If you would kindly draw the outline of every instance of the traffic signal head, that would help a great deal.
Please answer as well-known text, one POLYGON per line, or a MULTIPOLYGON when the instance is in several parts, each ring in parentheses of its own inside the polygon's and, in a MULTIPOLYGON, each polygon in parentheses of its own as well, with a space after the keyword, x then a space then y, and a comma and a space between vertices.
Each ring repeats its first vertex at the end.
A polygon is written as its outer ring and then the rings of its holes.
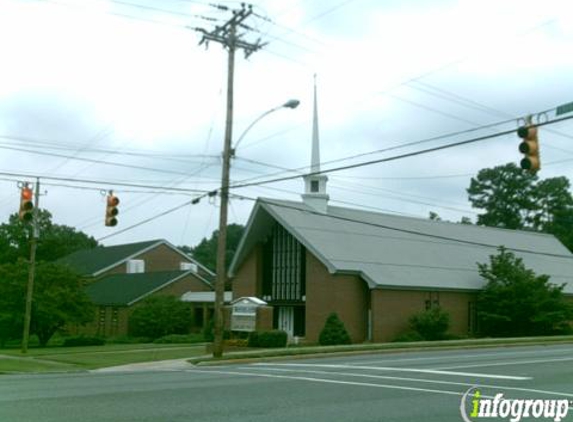
POLYGON ((532 125, 520 127, 517 132, 518 136, 523 139, 519 146, 519 150, 524 156, 520 163, 521 168, 535 174, 540 168, 540 163, 538 135, 537 127, 532 125))
POLYGON ((33 200, 33 192, 31 188, 26 186, 21 189, 21 197, 19 215, 19 219, 25 223, 30 223, 33 219, 33 207, 34 209, 33 200))
POLYGON ((106 207, 105 226, 111 227, 116 226, 118 222, 116 216, 118 215, 119 211, 117 207, 119 203, 119 198, 110 193, 106 199, 106 207))

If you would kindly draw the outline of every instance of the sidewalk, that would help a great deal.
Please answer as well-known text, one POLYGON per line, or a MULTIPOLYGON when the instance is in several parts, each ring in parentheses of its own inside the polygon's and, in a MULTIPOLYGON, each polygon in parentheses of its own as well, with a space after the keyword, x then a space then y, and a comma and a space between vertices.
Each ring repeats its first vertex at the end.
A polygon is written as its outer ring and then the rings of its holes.
POLYGON ((160 361, 144 362, 124 365, 108 367, 91 370, 88 372, 95 373, 113 373, 145 371, 180 371, 192 368, 192 364, 188 363, 189 358, 181 358, 183 359, 164 360, 160 361))

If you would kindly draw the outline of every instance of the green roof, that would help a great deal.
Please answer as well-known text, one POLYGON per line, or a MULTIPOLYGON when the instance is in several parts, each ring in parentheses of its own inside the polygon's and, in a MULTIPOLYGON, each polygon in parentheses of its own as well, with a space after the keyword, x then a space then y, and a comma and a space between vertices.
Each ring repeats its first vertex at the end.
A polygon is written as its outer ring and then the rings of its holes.
POLYGON ((116 274, 107 276, 93 283, 86 287, 86 292, 92 301, 97 305, 112 305, 125 306, 130 304, 143 296, 148 294, 168 284, 177 278, 190 273, 190 271, 168 271, 166 272, 134 273, 128 274, 116 274))
POLYGON ((149 247, 163 241, 161 240, 153 240, 149 241, 111 246, 99 246, 95 248, 80 250, 58 260, 58 262, 69 266, 74 270, 83 275, 93 275, 99 271, 107 268, 149 247))

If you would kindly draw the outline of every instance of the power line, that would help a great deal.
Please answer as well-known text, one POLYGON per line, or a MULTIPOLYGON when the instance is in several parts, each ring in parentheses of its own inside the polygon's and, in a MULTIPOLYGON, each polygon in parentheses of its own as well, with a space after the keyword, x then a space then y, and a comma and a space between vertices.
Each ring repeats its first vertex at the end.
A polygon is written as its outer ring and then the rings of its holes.
POLYGON ((210 191, 204 190, 182 188, 166 187, 154 185, 149 185, 129 183, 122 182, 84 179, 73 179, 65 177, 45 176, 41 176, 29 173, 0 172, 0 175, 16 177, 24 179, 28 179, 39 178, 49 180, 90 184, 113 186, 120 186, 136 188, 151 189, 159 189, 167 191, 186 193, 206 193, 210 191))
MULTIPOLYGON (((452 137, 470 133, 506 124, 515 120, 516 119, 510 119, 466 129, 427 138, 410 142, 404 143, 381 149, 366 152, 347 157, 321 162, 321 166, 355 159, 363 157, 382 153, 404 148, 418 145, 452 137)), ((305 166, 294 169, 288 169, 289 172, 305 171, 309 166, 305 166)), ((266 174, 267 177, 283 174, 285 172, 277 172, 279 173, 266 174)), ((257 179, 261 177, 255 177, 253 178, 244 180, 241 182, 247 182, 257 179)), ((545 111, 546 112, 552 110, 552 109, 545 111)))
MULTIPOLYGON (((367 166, 384 162, 396 161, 397 160, 422 155, 433 152, 448 149, 455 147, 479 142, 515 133, 515 130, 508 130, 492 134, 452 143, 398 155, 349 165, 313 172, 307 173, 303 176, 309 176, 323 174, 367 166)), ((233 188, 240 188, 278 182, 292 180, 301 177, 299 174, 294 176, 288 176, 249 183, 241 183, 230 186, 233 188)), ((573 119, 573 115, 536 124, 539 126, 543 126, 573 119)))
POLYGON ((180 172, 172 170, 152 168, 150 167, 126 164, 102 160, 79 157, 62 154, 46 152, 37 151, 21 148, 14 147, 0 146, 0 149, 11 150, 29 153, 39 155, 56 157, 76 160, 105 165, 125 168, 129 168, 148 171, 170 174, 187 175, 187 173, 180 172))

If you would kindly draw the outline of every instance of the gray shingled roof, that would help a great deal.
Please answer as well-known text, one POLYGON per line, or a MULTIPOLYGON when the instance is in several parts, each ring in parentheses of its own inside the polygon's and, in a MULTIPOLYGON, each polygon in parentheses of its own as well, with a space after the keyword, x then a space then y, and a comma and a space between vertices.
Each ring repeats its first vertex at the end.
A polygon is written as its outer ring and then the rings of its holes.
POLYGON ((497 253, 496 248, 502 244, 524 260, 525 265, 539 274, 551 275, 551 282, 557 284, 567 283, 565 293, 573 294, 573 256, 554 236, 532 232, 501 229, 436 221, 391 215, 360 210, 329 206, 327 215, 315 213, 311 208, 299 202, 259 199, 252 213, 246 230, 230 269, 231 276, 255 245, 267 236, 275 221, 279 222, 322 262, 333 273, 358 273, 372 287, 415 288, 476 290, 483 287, 484 281, 478 274, 476 262, 484 263, 489 261, 489 256, 497 253))

